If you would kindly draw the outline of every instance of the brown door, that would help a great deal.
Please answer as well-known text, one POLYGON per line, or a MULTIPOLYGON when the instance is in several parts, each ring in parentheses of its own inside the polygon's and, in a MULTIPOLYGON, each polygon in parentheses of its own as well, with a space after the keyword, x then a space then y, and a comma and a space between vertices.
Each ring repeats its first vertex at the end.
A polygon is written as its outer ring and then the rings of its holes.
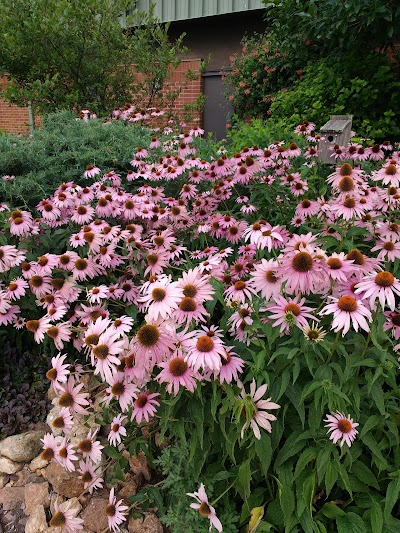
POLYGON ((205 98, 205 105, 203 113, 203 126, 205 133, 212 132, 217 140, 224 138, 226 133, 227 115, 232 112, 232 108, 225 95, 225 89, 220 70, 206 70, 203 74, 203 83, 205 98))

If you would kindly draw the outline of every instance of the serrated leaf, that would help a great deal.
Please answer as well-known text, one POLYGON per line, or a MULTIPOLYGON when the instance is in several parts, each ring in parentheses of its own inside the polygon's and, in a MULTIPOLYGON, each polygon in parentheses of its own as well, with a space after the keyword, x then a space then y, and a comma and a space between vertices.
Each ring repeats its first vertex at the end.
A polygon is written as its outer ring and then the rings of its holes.
POLYGON ((264 432, 261 435, 261 439, 255 441, 255 451, 260 461, 260 465, 263 475, 267 476, 272 457, 272 448, 270 436, 264 432))
POLYGON ((326 495, 328 496, 336 482, 338 477, 338 467, 336 462, 330 461, 327 466, 326 468, 325 479, 326 495))
POLYGON ((308 463, 317 457, 317 450, 314 448, 306 448, 302 453, 300 456, 295 469, 294 476, 294 480, 297 478, 304 469, 308 463))
POLYGON ((328 518, 332 519, 336 519, 339 516, 345 516, 346 514, 342 509, 335 504, 329 502, 329 503, 324 504, 324 505, 321 510, 322 514, 328 518))
POLYGON ((379 504, 375 501, 373 501, 371 511, 371 526, 373 533, 382 533, 384 520, 383 522, 383 515, 382 510, 379 504))
POLYGON ((352 473, 361 481, 367 485, 375 488, 379 491, 379 485, 376 478, 373 473, 365 464, 358 460, 353 463, 352 473))
POLYGON ((361 517, 354 513, 350 512, 343 516, 339 516, 336 518, 336 522, 338 533, 364 533, 368 530, 367 526, 364 522, 361 517))
POLYGON ((399 499, 400 491, 400 478, 391 480, 388 485, 386 493, 385 502, 384 512, 385 522, 391 517, 392 510, 394 506, 399 499))

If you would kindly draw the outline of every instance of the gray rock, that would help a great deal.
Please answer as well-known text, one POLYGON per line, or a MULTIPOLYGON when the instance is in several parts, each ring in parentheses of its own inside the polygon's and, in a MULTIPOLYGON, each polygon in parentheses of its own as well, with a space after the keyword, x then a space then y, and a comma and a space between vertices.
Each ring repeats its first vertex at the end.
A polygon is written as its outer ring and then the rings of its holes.
POLYGON ((3 505, 3 510, 8 511, 13 509, 21 505, 24 500, 25 494, 24 487, 7 486, 0 489, 0 505, 3 505))
POLYGON ((25 485, 25 513, 28 515, 32 515, 36 508, 43 506, 44 507, 49 507, 50 503, 49 494, 49 485, 47 481, 42 483, 29 483, 25 485))
POLYGON ((79 476, 78 472, 68 472, 60 465, 54 462, 52 462, 46 467, 44 476, 53 486, 53 490, 57 493, 70 498, 77 497, 84 492, 84 483, 77 477, 79 476))
POLYGON ((42 505, 38 505, 32 512, 26 523, 25 529, 25 533, 45 533, 49 531, 48 527, 44 508, 42 505))
POLYGON ((23 468, 23 464, 14 462, 9 459, 5 457, 0 457, 0 472, 4 474, 14 474, 23 468))
POLYGON ((102 533, 103 531, 108 529, 108 520, 106 515, 105 510, 109 502, 108 499, 102 498, 92 498, 84 511, 82 516, 84 523, 85 528, 91 532, 96 533, 102 533))
POLYGON ((35 431, 30 431, 20 434, 11 436, 0 442, 0 454, 15 462, 28 463, 38 455, 42 448, 41 438, 43 438, 45 431, 43 430, 39 430, 35 431))
POLYGON ((163 527, 156 515, 150 513, 145 516, 144 522, 141 518, 138 519, 132 518, 129 520, 128 529, 129 533, 163 533, 163 527))
POLYGON ((28 466, 28 467, 32 472, 36 472, 38 470, 45 468, 49 463, 50 462, 41 458, 41 452, 39 455, 32 460, 28 466))

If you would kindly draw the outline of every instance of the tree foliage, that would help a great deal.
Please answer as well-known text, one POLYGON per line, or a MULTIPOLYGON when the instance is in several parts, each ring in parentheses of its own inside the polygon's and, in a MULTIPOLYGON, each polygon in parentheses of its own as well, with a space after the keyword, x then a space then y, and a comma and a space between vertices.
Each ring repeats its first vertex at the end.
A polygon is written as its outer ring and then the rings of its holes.
POLYGON ((154 91, 161 92, 171 65, 176 66, 175 56, 182 51, 182 36, 174 43, 168 42, 167 29, 154 17, 152 9, 146 14, 135 11, 126 19, 125 14, 135 3, 129 0, 32 0, 0 0, 0 74, 8 74, 12 83, 6 87, 5 97, 10 101, 24 106, 31 99, 44 112, 70 108, 78 110, 86 107, 98 113, 110 112, 115 106, 121 105, 148 90, 149 100, 154 100, 154 91), (126 30, 134 21, 137 31, 126 30))
POLYGON ((393 44, 400 35, 400 3, 396 0, 271 0, 264 0, 267 10, 265 15, 275 31, 282 35, 290 35, 300 31, 318 43, 322 54, 348 50, 355 47, 361 50, 365 47, 370 50, 377 46, 384 47, 393 44))

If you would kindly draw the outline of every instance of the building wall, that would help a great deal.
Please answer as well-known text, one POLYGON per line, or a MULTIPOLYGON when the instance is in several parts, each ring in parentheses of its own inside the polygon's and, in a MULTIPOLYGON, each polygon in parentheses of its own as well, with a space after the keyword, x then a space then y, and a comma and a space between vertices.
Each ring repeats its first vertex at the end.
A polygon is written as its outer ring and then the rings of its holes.
MULTIPOLYGON (((3 131, 16 134, 25 133, 29 132, 29 122, 28 109, 19 107, 12 105, 5 101, 0 99, 0 132, 3 131)), ((0 79, 0 88, 3 89, 8 80, 5 76, 0 79)))

